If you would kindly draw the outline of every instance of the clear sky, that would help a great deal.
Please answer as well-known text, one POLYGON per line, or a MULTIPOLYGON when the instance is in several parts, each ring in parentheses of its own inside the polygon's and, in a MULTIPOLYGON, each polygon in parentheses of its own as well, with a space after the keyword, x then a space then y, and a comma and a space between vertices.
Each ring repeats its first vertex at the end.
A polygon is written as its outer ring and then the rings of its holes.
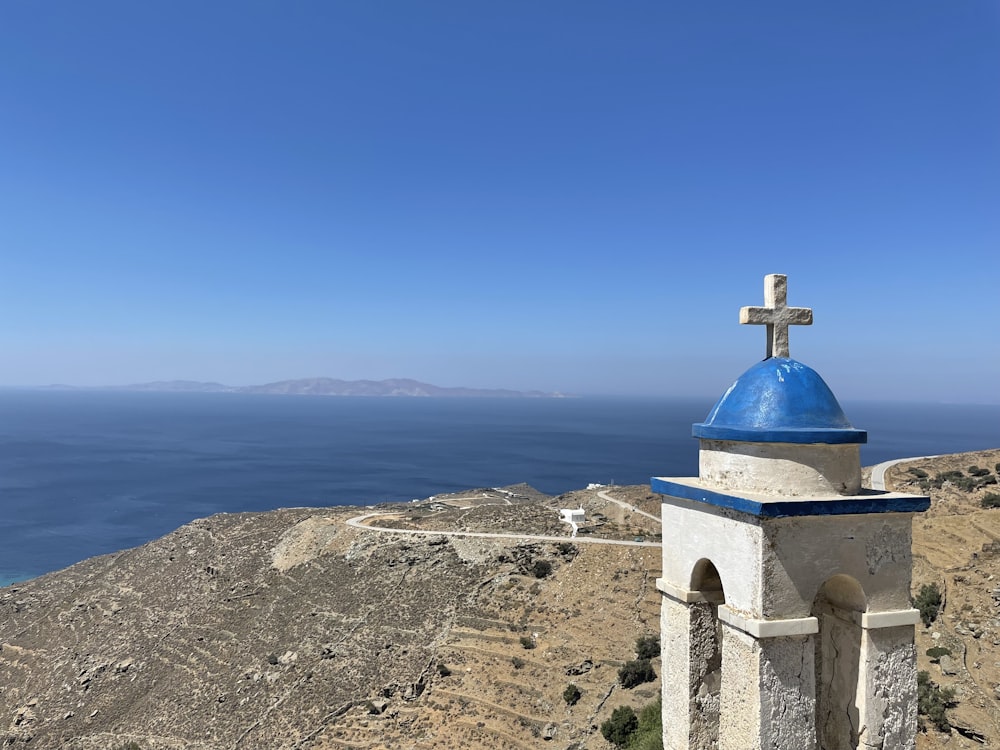
POLYGON ((815 326, 791 330, 791 355, 817 369, 841 398, 1000 403, 1000 4, 992 0, 789 2, 522 0, 8 1, 0 9, 0 385, 115 384, 177 378, 248 384, 298 377, 415 378, 437 384, 615 394, 717 395, 765 352, 764 330, 738 325, 739 306, 762 304, 765 273, 789 274, 789 304, 815 308, 815 326))

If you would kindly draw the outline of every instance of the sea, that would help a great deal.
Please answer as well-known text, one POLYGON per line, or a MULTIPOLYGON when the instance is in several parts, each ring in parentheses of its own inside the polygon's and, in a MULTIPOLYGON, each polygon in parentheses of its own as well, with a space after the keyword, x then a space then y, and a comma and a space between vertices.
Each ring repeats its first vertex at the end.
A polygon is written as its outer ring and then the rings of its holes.
MULTIPOLYGON (((192 520, 221 512, 263 511, 282 507, 364 505, 411 500, 464 489, 525 483, 553 495, 596 484, 645 484, 651 476, 696 476, 698 441, 691 437, 691 424, 705 419, 713 400, 670 398, 361 398, 208 393, 142 393, 106 391, 2 390, 0 400, 0 586, 65 567, 83 559, 143 544, 192 520)), ((845 402, 843 406, 854 426, 870 432, 861 459, 867 465, 895 458, 1000 447, 1000 406, 845 402)))

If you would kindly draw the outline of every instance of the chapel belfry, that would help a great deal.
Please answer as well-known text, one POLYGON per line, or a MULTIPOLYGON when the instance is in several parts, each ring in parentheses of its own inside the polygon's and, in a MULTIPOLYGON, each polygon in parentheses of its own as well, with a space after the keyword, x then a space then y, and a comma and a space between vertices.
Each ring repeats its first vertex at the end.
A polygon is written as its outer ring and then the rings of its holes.
POLYGON ((828 386, 814 370, 789 357, 788 325, 811 325, 812 310, 787 307, 785 275, 765 276, 765 306, 741 308, 740 323, 767 325, 767 357, 740 376, 693 431, 700 444, 698 478, 652 478, 650 487, 662 496, 663 554, 661 625, 664 747, 668 750, 905 750, 915 748, 917 697, 914 627, 919 618, 910 601, 912 515, 930 507, 927 497, 861 489, 860 447, 868 434, 852 426, 828 386))

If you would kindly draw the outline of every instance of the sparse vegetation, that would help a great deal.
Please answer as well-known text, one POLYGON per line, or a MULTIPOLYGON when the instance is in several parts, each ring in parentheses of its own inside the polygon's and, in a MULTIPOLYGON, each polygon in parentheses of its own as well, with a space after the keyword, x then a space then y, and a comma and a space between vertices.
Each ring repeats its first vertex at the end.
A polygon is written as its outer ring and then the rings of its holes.
POLYGON ((929 474, 925 470, 918 468, 909 468, 907 471, 913 476, 919 479, 925 479, 929 477, 929 474))
POLYGON ((650 634, 642 636, 636 640, 636 654, 638 659, 652 659, 660 656, 660 643, 659 636, 650 634))
POLYGON ((575 684, 571 683, 566 686, 566 687, 563 693, 563 698, 567 705, 572 706, 578 702, 582 695, 580 689, 575 684))
POLYGON ((954 690, 950 688, 942 688, 932 681, 928 672, 921 670, 918 674, 918 713, 929 721, 940 732, 950 732, 951 726, 947 716, 947 709, 954 704, 954 690))
POLYGON ((523 648, 527 650, 533 649, 537 646, 532 636, 528 635, 522 635, 519 640, 520 644, 523 648))
POLYGON ((513 667, 517 670, 521 669, 525 665, 525 661, 519 657, 515 656, 511 660, 513 667))
POLYGON ((929 627, 931 623, 935 621, 939 613, 942 602, 942 596, 939 588, 936 583, 922 585, 918 593, 913 602, 915 608, 919 610, 921 619, 925 627, 929 627))
POLYGON ((952 654, 951 650, 946 647, 936 646, 926 650, 926 655, 930 658, 933 663, 937 663, 942 656, 949 656, 952 654))
POLYGON ((614 710, 610 719, 602 723, 600 728, 603 737, 617 747, 629 750, 663 750, 662 737, 661 702, 658 698, 642 708, 637 717, 632 707, 620 706, 614 710))
POLYGON ((531 572, 535 578, 541 579, 547 577, 552 571, 552 565, 549 561, 543 560, 536 560, 531 570, 531 572))
POLYGON ((927 486, 937 489, 941 489, 946 482, 948 482, 955 486, 962 488, 960 485, 965 483, 966 480, 973 481, 968 479, 960 470, 949 470, 947 471, 939 472, 934 478, 927 483, 927 486))
POLYGON ((965 476, 952 480, 953 484, 960 489, 967 492, 979 487, 979 482, 974 478, 965 476))
POLYGON ((618 676, 619 681, 622 686, 627 689, 656 679, 656 675, 651 664, 649 659, 636 659, 625 664, 619 669, 618 676))
POLYGON ((657 699, 643 707, 638 716, 638 728, 628 745, 629 750, 663 750, 661 707, 661 699, 657 699))
POLYGON ((986 508, 993 508, 1000 507, 1000 494, 992 492, 987 492, 981 500, 981 507, 986 508))
POLYGON ((602 736, 617 747, 624 748, 638 728, 638 718, 632 708, 628 706, 618 706, 612 713, 611 718, 602 723, 600 729, 602 736))

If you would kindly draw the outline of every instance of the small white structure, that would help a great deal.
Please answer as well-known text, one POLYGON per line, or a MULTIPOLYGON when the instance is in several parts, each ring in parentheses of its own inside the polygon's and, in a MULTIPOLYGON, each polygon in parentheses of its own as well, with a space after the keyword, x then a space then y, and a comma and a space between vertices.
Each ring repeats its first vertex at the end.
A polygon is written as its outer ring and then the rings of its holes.
POLYGON ((811 324, 810 310, 786 307, 786 277, 774 274, 765 278, 766 308, 743 308, 740 321, 768 326, 767 357, 739 378, 692 433, 701 441, 698 478, 652 478, 651 488, 662 495, 663 573, 656 583, 663 595, 661 619, 664 743, 666 750, 828 750, 857 749, 912 750, 916 743, 916 664, 913 640, 918 614, 910 605, 912 515, 930 506, 927 497, 860 490, 860 447, 868 434, 852 427, 829 388, 815 371, 788 357, 788 324, 811 324))
POLYGON ((579 525, 584 523, 585 519, 585 510, 581 507, 577 509, 560 509, 560 516, 561 520, 571 525, 571 537, 576 537, 579 525))
POLYGON ((585 512, 582 507, 577 509, 560 509, 560 515, 562 520, 568 523, 575 524, 580 524, 584 523, 585 517, 585 512))

